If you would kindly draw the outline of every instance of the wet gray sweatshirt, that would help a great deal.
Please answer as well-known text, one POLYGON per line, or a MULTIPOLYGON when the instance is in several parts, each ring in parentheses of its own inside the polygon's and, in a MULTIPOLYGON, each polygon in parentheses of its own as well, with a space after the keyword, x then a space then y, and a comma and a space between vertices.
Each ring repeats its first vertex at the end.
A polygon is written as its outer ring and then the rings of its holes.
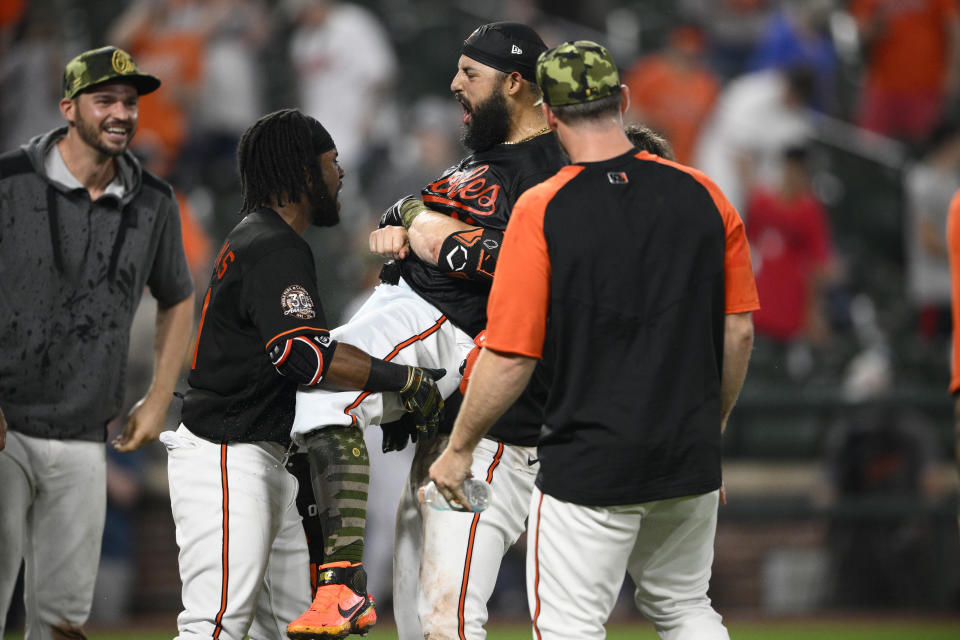
POLYGON ((10 429, 34 437, 104 441, 107 422, 121 412, 124 378, 132 319, 145 285, 163 308, 175 304, 192 294, 193 286, 183 249, 178 206, 170 185, 143 169, 129 151, 118 158, 119 174, 103 196, 92 202, 86 189, 69 173, 53 144, 66 134, 65 127, 34 138, 19 149, 0 155, 0 405, 10 429))

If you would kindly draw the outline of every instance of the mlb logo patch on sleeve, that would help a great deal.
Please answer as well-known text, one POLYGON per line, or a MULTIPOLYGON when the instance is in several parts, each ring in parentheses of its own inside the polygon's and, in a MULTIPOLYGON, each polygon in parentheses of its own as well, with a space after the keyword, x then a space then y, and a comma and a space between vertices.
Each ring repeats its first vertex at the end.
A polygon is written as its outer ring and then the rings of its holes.
POLYGON ((629 181, 626 172, 607 172, 607 177, 609 182, 616 185, 621 184, 627 184, 629 181))

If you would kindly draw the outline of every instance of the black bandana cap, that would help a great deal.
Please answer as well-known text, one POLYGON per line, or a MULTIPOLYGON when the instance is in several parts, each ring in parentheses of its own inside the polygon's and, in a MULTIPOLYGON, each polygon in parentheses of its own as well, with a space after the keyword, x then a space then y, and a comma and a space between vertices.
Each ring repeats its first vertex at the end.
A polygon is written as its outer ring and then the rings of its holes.
POLYGON ((311 142, 314 152, 318 155, 325 153, 335 148, 335 144, 332 137, 322 124, 314 118, 309 119, 313 121, 310 126, 311 138, 311 142))
POLYGON ((515 22, 497 22, 484 25, 478 28, 464 41, 461 54, 504 73, 519 72, 524 79, 535 83, 535 72, 537 57, 548 48, 538 34, 529 26, 515 22))

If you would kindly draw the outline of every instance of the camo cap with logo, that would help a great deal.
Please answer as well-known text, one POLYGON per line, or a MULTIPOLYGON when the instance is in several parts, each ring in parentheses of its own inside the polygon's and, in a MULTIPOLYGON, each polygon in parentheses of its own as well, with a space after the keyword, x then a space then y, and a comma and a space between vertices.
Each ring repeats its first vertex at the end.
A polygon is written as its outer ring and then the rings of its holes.
POLYGON ((551 106, 567 106, 596 100, 619 94, 620 88, 620 81, 618 69, 610 53, 602 46, 592 41, 578 40, 563 43, 542 53, 538 58, 536 72, 537 82, 543 94, 543 98, 536 103, 545 102, 551 106))
POLYGON ((63 79, 64 98, 71 99, 84 90, 96 85, 113 80, 128 82, 136 88, 139 95, 147 94, 157 89, 161 83, 159 79, 151 75, 140 73, 131 56, 120 48, 109 46, 83 52, 66 64, 63 79))

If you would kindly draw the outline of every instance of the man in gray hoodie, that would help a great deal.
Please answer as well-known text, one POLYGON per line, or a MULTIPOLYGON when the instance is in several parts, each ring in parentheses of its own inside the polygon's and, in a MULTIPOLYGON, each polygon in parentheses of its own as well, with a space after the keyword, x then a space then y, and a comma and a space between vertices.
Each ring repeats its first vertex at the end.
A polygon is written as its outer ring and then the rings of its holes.
POLYGON ((19 149, 0 155, 0 406, 6 422, 0 441, 0 614, 7 611, 21 561, 25 560, 26 639, 85 638, 82 629, 90 610, 104 524, 106 424, 121 411, 130 326, 145 286, 157 300, 154 376, 147 394, 129 412, 123 432, 112 443, 118 451, 131 451, 158 437, 189 342, 193 318, 193 285, 184 255, 178 207, 170 186, 144 169, 127 148, 137 129, 139 96, 155 90, 161 81, 140 71, 127 53, 112 46, 84 52, 66 64, 60 110, 69 125, 37 137, 19 149))

